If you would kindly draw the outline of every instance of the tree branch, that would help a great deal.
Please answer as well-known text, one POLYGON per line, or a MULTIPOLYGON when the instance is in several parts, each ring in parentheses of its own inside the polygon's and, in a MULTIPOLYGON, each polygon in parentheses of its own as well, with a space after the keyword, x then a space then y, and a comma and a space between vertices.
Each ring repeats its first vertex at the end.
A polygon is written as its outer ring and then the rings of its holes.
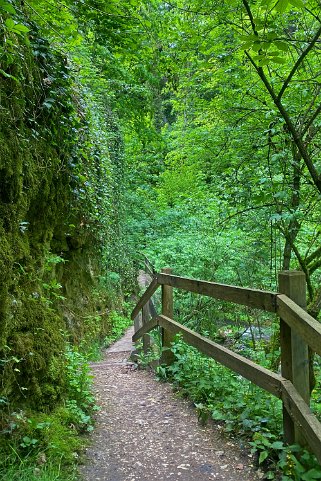
POLYGON ((299 134, 292 121, 289 114, 283 105, 281 101, 277 96, 273 88, 269 82, 264 72, 263 68, 258 66, 247 51, 244 52, 257 72, 262 81, 283 118, 302 157, 308 169, 314 183, 320 193, 321 193, 321 179, 305 147, 301 137, 299 134))
POLYGON ((227 222, 233 218, 237 216, 253 210, 257 210, 262 209, 268 207, 273 207, 276 205, 273 203, 266 203, 268 204, 263 204, 259 206, 252 206, 239 211, 235 213, 230 215, 217 225, 217 227, 219 227, 227 222))
POLYGON ((309 269, 310 274, 311 274, 320 267, 321 267, 321 259, 320 259, 316 261, 311 265, 311 267, 309 269))
POLYGON ((254 34, 258 37, 258 33, 256 29, 256 25, 255 24, 253 15, 248 2, 247 0, 243 0, 243 4, 246 10, 251 23, 252 29, 254 34))
POLYGON ((321 112, 321 103, 317 109, 316 109, 314 113, 307 122, 303 130, 301 136, 302 134, 302 138, 303 137, 309 128, 313 123, 314 121, 321 112))
POLYGON ((289 84, 294 75, 302 63, 305 58, 312 49, 315 44, 320 36, 321 34, 321 26, 320 26, 310 43, 302 53, 295 63, 293 67, 288 76, 284 82, 282 87, 277 97, 278 101, 280 101, 282 97, 282 96, 289 84))
POLYGON ((308 268, 307 267, 306 263, 300 254, 297 247, 296 246, 292 240, 290 235, 288 233, 283 227, 279 225, 278 227, 281 232, 282 232, 284 236, 291 246, 292 249, 296 257, 303 272, 305 273, 308 292, 310 302, 312 301, 314 293, 310 277, 310 273, 308 268))
POLYGON ((321 255, 321 246, 318 248, 311 254, 307 257, 306 257, 305 261, 307 265, 311 263, 314 259, 320 255, 321 255))

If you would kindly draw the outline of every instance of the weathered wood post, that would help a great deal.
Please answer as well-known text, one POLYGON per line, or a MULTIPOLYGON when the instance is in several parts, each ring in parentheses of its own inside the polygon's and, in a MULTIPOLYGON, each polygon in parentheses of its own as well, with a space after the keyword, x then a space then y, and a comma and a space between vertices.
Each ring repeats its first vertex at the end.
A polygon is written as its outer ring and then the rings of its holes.
MULTIPOLYGON (((291 330, 291 328, 281 318, 280 323, 281 366, 281 372, 282 376, 291 381, 304 400, 309 406, 310 400, 309 375, 309 358, 308 347, 301 337, 291 330)), ((279 273, 279 289, 280 293, 284 294, 295 302, 301 307, 306 310, 306 283, 305 274, 301 271, 284 271, 279 273)), ((284 439, 286 443, 291 444, 295 442, 304 445, 305 441, 304 437, 300 430, 294 423, 283 405, 284 439)))
MULTIPOLYGON (((149 302, 148 301, 142 309, 142 325, 146 324, 149 320, 150 316, 149 302)), ((150 350, 151 344, 150 334, 145 334, 143 337, 143 350, 146 355, 149 350, 150 350)))
POLYGON ((136 333, 142 326, 142 312, 139 312, 135 318, 134 321, 134 332, 136 333))
MULTIPOLYGON (((170 351, 171 343, 173 340, 173 335, 168 331, 163 328, 161 329, 162 347, 167 349, 162 352, 160 362, 168 365, 172 364, 174 360, 174 354, 170 351)), ((173 317, 173 288, 170 286, 162 285, 162 314, 172 319, 173 317)), ((172 273, 172 268, 165 268, 161 270, 161 273, 168 274, 172 273)))

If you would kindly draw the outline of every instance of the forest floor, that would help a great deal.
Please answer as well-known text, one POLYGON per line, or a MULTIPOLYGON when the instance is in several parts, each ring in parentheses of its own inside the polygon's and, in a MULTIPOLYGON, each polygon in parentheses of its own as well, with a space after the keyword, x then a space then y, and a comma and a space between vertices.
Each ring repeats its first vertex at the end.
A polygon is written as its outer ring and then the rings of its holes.
POLYGON ((199 424, 195 410, 190 401, 180 398, 174 393, 170 384, 158 382, 152 371, 138 369, 136 365, 128 360, 132 349, 131 338, 133 332, 131 328, 123 338, 106 351, 103 361, 91 364, 94 377, 94 386, 100 410, 97 415, 96 427, 91 436, 91 445, 86 451, 86 462, 81 468, 81 475, 85 481, 208 481, 256 481, 262 477, 262 473, 253 467, 253 459, 249 452, 240 448, 235 441, 225 438, 219 426, 211 423, 204 427, 199 424))

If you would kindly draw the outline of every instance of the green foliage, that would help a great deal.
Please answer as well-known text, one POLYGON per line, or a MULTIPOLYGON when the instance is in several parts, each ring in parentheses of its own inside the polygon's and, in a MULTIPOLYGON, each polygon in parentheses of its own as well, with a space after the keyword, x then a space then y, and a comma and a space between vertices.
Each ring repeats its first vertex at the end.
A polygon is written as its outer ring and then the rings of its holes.
POLYGON ((281 441, 276 441, 272 433, 255 433, 253 439, 250 443, 252 447, 252 453, 259 453, 258 463, 269 468, 264 479, 275 479, 278 471, 282 473, 282 481, 296 480, 295 481, 320 479, 321 475, 321 471, 320 466, 315 457, 298 445, 286 445, 281 441))
MULTIPOLYGON (((66 465, 74 465, 79 457, 79 453, 83 446, 84 442, 79 436, 80 433, 89 432, 93 429, 93 414, 97 409, 91 389, 91 378, 87 359, 68 343, 65 352, 65 367, 66 389, 64 402, 58 404, 52 412, 48 413, 26 410, 12 411, 10 415, 3 416, 1 420, 3 437, 0 444, 2 456, 0 466, 0 472, 4 479, 19 479, 22 470, 44 479, 69 479, 64 477, 66 465)), ((13 407, 6 403, 7 412, 13 407)), ((71 473, 69 478, 74 479, 71 473)), ((69 471, 73 472, 72 466, 69 471)))
POLYGON ((161 366, 157 368, 157 374, 160 379, 166 379, 171 381, 181 395, 187 396, 193 400, 200 422, 205 424, 209 417, 218 423, 224 423, 224 429, 229 433, 237 433, 249 440, 252 447, 252 452, 257 454, 258 464, 264 466, 267 470, 266 479, 275 479, 278 472, 283 473, 282 480, 293 479, 297 480, 310 479, 319 479, 321 471, 315 457, 297 446, 286 446, 281 442, 282 412, 281 402, 277 399, 216 362, 199 354, 197 350, 187 345, 177 336, 172 348, 176 361, 169 367, 161 366), (237 400, 234 396, 237 391, 237 400))
MULTIPOLYGON (((202 2, 180 0, 172 6, 158 2, 81 2, 45 0, 0 0, 0 101, 0 370, 1 376, 0 409, 26 413, 32 406, 51 414, 58 405, 63 427, 73 423, 81 431, 91 427, 88 411, 93 403, 87 383, 88 370, 83 354, 96 359, 103 339, 107 346, 121 335, 130 320, 115 312, 122 298, 132 295, 139 250, 147 254, 158 268, 169 266, 178 274, 260 288, 277 288, 277 270, 298 267, 306 272, 311 312, 319 313, 320 258, 320 89, 317 81, 320 63, 319 39, 320 33, 319 5, 318 1, 282 0, 202 2), (66 371, 64 352, 64 331, 79 349, 68 346, 66 371)), ((280 418, 280 407, 256 389, 178 344, 176 381, 187 384, 202 420, 209 416, 225 419, 227 429, 264 434, 266 441, 256 438, 262 465, 272 458, 277 465, 286 455, 277 438, 268 438, 267 419, 277 434, 280 418), (199 385, 189 377, 198 367, 209 371, 199 385), (232 404, 232 388, 242 393, 238 406, 232 404), (191 374, 184 367, 184 362, 191 363, 191 374), (231 389, 222 387, 219 375, 231 389)), ((232 343, 239 328, 252 327, 251 312, 229 314, 225 303, 206 302, 186 293, 177 295, 176 315, 189 325, 215 338, 217 325, 232 343)), ((54 431, 60 432, 54 421, 40 420, 31 425, 24 414, 20 424, 28 426, 17 445, 21 453, 37 451, 50 426, 39 428, 42 423, 51 422, 54 431)), ((253 358, 265 362, 253 339, 252 345, 235 342, 253 358)), ((257 316, 255 328, 272 329, 270 319, 257 316)), ((274 347, 267 351, 267 363, 278 358, 276 335, 274 347)), ((311 465, 303 476, 317 476, 311 465)), ((57 453, 65 451, 57 436, 57 453)), ((59 437, 69 439, 64 430, 59 437)), ((162 366, 158 372, 168 375, 162 366)), ((316 406, 319 394, 314 392, 316 406)))
POLYGON ((90 412, 94 405, 94 398, 91 391, 91 377, 88 362, 84 356, 74 348, 67 344, 65 358, 66 356, 66 369, 67 391, 67 403, 66 407, 75 415, 79 417, 79 423, 84 425, 88 424, 88 430, 91 430, 90 419, 86 414, 90 412))
POLYGON ((104 342, 104 346, 108 347, 109 346, 121 337, 126 330, 126 329, 132 325, 132 323, 131 319, 120 314, 115 311, 114 311, 110 313, 109 317, 112 325, 111 332, 105 337, 104 342))
POLYGON ((271 430, 276 434, 280 434, 281 426, 281 406, 279 401, 242 378, 210 359, 203 357, 193 348, 189 347, 179 340, 173 347, 176 361, 173 366, 169 367, 168 371, 177 386, 182 385, 183 392, 189 395, 198 406, 199 410, 201 404, 211 413, 211 417, 216 420, 224 419, 227 431, 237 431, 243 434, 271 430), (235 392, 239 393, 238 400, 235 402, 235 392))
MULTIPOLYGON (((160 331, 154 330, 147 334, 150 338, 150 343, 151 345, 147 352, 144 352, 143 347, 143 341, 136 343, 136 348, 137 352, 135 355, 135 359, 140 369, 145 369, 153 365, 154 362, 159 360, 162 352, 169 348, 162 348, 161 343, 161 335, 160 331)), ((161 366, 158 366, 158 370, 162 370, 161 366)), ((166 377, 165 371, 163 371, 163 375, 166 377)), ((159 379, 161 379, 161 374, 159 374, 159 379)))
POLYGON ((50 409, 63 398, 64 382, 62 355, 64 343, 62 333, 67 328, 71 339, 85 350, 92 348, 94 338, 98 344, 111 327, 105 312, 117 306, 131 277, 131 263, 121 262, 127 257, 118 247, 125 244, 120 234, 120 194, 123 165, 122 152, 122 141, 118 119, 111 107, 112 96, 107 87, 107 80, 99 77, 92 50, 93 38, 78 35, 78 20, 70 9, 44 2, 23 3, 3 0, 0 4, 1 27, 0 34, 4 41, 0 51, 2 74, 0 81, 1 110, 0 119, 0 214, 0 266, 1 270, 0 299, 1 326, 0 331, 0 358, 6 360, 0 366, 2 378, 0 397, 19 407, 37 406, 42 409, 50 409), (113 271, 120 279, 107 287, 99 283, 103 275, 107 276, 113 271), (60 32, 65 38, 53 39, 60 32))
POLYGON ((16 464, 2 471, 0 469, 0 480, 3 481, 69 481, 76 481, 78 476, 76 470, 69 468, 68 472, 64 471, 60 466, 53 465, 49 463, 43 466, 29 465, 27 461, 17 460, 16 464))

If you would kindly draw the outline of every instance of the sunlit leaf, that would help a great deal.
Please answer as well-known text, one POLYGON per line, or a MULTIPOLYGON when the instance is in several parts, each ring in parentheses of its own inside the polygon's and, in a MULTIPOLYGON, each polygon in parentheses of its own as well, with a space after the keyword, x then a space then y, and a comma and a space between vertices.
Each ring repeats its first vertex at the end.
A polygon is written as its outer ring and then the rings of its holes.
POLYGON ((288 51, 288 46, 286 42, 280 41, 275 41, 274 44, 278 49, 285 52, 288 51))
POLYGON ((20 24, 15 24, 14 29, 14 30, 18 32, 25 33, 29 32, 29 28, 24 25, 20 24))
POLYGON ((300 8, 304 8, 304 6, 305 6, 303 1, 301 0, 289 0, 291 5, 293 5, 295 7, 300 8))
POLYGON ((281 57, 275 56, 271 56, 271 61, 278 64, 282 65, 286 63, 286 59, 285 59, 281 57))
POLYGON ((278 0, 277 5, 276 3, 275 8, 278 12, 283 13, 284 13, 288 6, 289 2, 289 0, 278 0))
POLYGON ((14 20, 11 18, 7 18, 5 22, 6 27, 10 30, 12 30, 14 28, 15 24, 14 20))
POLYGON ((1 9, 10 14, 16 15, 16 11, 12 5, 4 0, 0 0, 0 9, 1 9))

